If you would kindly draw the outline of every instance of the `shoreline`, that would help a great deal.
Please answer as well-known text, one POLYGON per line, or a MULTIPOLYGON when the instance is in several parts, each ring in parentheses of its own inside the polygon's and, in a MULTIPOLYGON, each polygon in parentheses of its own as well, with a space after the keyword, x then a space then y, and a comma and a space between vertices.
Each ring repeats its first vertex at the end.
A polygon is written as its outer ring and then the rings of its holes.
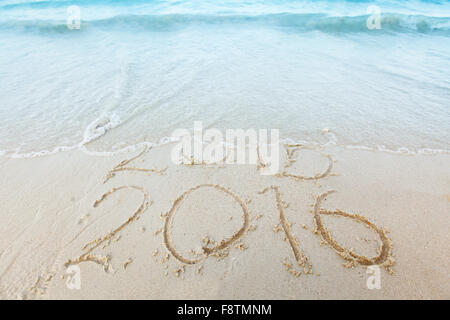
MULTIPOLYGON (((103 136, 100 136, 93 139, 89 138, 87 143, 83 141, 73 146, 61 146, 55 147, 51 150, 46 149, 38 151, 34 151, 23 153, 16 153, 7 155, 8 151, 0 150, 0 158, 13 159, 24 159, 44 157, 55 155, 66 152, 80 151, 92 156, 110 157, 137 151, 143 147, 156 148, 162 148, 174 142, 173 137, 163 137, 157 142, 145 141, 125 146, 117 150, 111 151, 99 151, 91 150, 86 146, 103 136)), ((333 147, 341 149, 356 150, 387 153, 397 155, 429 155, 450 154, 450 149, 424 147, 418 148, 413 150, 407 147, 397 147, 393 149, 388 148, 384 145, 371 146, 361 145, 342 145, 336 142, 336 137, 333 133, 329 138, 328 142, 324 143, 302 140, 296 140, 289 138, 280 138, 280 144, 300 144, 312 147, 333 147)), ((325 132, 329 135, 329 130, 325 132)))
POLYGON ((156 299, 190 298, 195 299, 334 299, 449 299, 450 286, 445 282, 448 263, 449 222, 446 214, 450 208, 450 177, 448 170, 449 154, 404 157, 388 153, 347 149, 331 145, 318 150, 300 151, 283 176, 260 176, 255 165, 194 166, 176 165, 169 162, 170 144, 151 149, 137 159, 138 151, 103 157, 90 156, 78 150, 57 153, 51 157, 8 159, 0 164, 2 180, 0 268, 0 299, 133 298, 156 299), (322 221, 335 243, 360 257, 376 257, 381 239, 363 223, 343 217, 327 216, 324 211, 335 212, 337 208, 349 214, 362 216, 385 232, 391 243, 394 263, 392 276, 381 267, 381 289, 369 290, 366 285, 368 276, 360 258, 351 263, 336 252, 336 247, 315 231, 314 206, 318 196, 335 189, 323 203, 322 221), (67 289, 67 265, 79 265, 81 272, 81 290, 67 289), (327 160, 319 152, 329 154, 334 162, 331 171, 319 179, 301 179, 319 175, 327 169, 327 160), (166 213, 172 213, 170 231, 165 230, 166 213), (276 185, 279 194, 268 189, 276 185))

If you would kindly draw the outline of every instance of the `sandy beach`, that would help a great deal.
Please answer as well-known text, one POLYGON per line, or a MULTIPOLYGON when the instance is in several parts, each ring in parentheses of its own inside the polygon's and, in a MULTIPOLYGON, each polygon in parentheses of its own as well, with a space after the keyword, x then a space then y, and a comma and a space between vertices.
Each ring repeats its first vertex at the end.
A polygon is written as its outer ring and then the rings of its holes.
MULTIPOLYGON (((108 0, 2 0, 0 10, 0 300, 131 299, 173 300, 204 299, 224 300, 413 299, 450 299, 450 2, 446 0, 399 1, 395 0, 301 0, 192 1, 108 0)), ((272 307, 274 315, 289 308, 278 308, 273 301, 255 306, 272 307)), ((174 314, 186 302, 172 301, 174 314)), ((159 301, 152 303, 168 314, 172 313, 159 301)), ((303 312, 302 306, 290 302, 292 310, 303 312)), ((244 310, 247 316, 252 312, 250 303, 244 310)), ((238 314, 222 313, 222 318, 238 314)))
POLYGON ((122 153, 106 157, 92 156, 78 150, 42 157, 23 159, 1 158, 0 217, 0 299, 449 299, 450 287, 448 282, 450 209, 450 154, 408 155, 347 149, 335 146, 309 148, 281 146, 282 167, 276 176, 261 175, 257 165, 208 164, 176 165, 169 160, 171 144, 122 153), (368 278, 378 272, 379 288, 368 288, 368 278), (69 285, 74 268, 78 273, 79 289, 69 285), (367 267, 373 264, 380 266, 376 271, 367 267))

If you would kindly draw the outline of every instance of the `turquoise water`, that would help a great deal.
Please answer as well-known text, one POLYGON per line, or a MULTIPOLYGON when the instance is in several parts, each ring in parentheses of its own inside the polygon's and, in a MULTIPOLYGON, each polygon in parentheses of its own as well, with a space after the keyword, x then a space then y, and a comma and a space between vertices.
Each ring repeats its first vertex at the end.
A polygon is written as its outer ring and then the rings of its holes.
POLYGON ((55 152, 85 145, 91 150, 112 151, 144 142, 157 143, 177 128, 192 128, 194 121, 202 121, 204 127, 231 128, 279 128, 281 136, 294 141, 414 152, 450 150, 450 1, 219 1, 209 0, 183 1, 86 1, 40 1, 0 0, 0 154, 8 156, 30 156, 55 152), (68 8, 73 5, 80 7, 80 30, 67 27, 68 8), (372 12, 367 11, 371 4, 379 7, 381 29, 369 29, 366 22, 372 12))

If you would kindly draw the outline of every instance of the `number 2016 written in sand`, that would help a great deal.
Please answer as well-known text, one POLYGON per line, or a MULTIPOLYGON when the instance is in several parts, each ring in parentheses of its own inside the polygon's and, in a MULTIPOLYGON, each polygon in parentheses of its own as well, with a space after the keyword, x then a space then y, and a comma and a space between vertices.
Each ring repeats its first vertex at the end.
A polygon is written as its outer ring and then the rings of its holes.
MULTIPOLYGON (((162 232, 164 245, 169 252, 166 256, 167 261, 170 255, 185 265, 194 265, 211 256, 222 258, 228 256, 228 252, 232 245, 241 249, 246 246, 240 242, 247 232, 253 231, 254 226, 250 225, 250 212, 246 203, 238 195, 228 188, 217 184, 200 184, 189 189, 181 194, 173 203, 169 211, 163 215, 164 225, 162 232), (222 193, 237 203, 242 210, 242 225, 229 238, 225 238, 217 242, 204 238, 205 245, 195 252, 191 249, 191 254, 195 256, 194 258, 183 256, 176 248, 172 241, 171 232, 174 217, 178 209, 187 197, 200 189, 212 189, 222 193)), ((364 266, 379 265, 384 266, 388 272, 392 274, 393 259, 391 242, 385 229, 380 228, 363 216, 349 213, 341 210, 328 210, 321 207, 322 201, 335 191, 328 191, 318 196, 314 204, 313 215, 315 226, 314 234, 321 238, 321 243, 330 246, 344 261, 346 267, 353 267, 359 264, 364 266), (321 216, 323 215, 330 215, 351 219, 366 226, 378 235, 381 243, 376 256, 370 258, 356 253, 351 249, 345 248, 338 243, 324 225, 321 216)), ((111 195, 120 190, 129 189, 142 193, 143 199, 137 210, 124 222, 120 226, 103 236, 87 243, 83 246, 81 255, 74 259, 70 259, 64 264, 67 266, 88 261, 92 261, 102 265, 107 272, 110 267, 110 256, 95 255, 93 251, 101 246, 104 248, 110 244, 111 240, 120 238, 119 233, 128 225, 138 219, 143 212, 151 205, 150 196, 144 188, 139 186, 122 186, 113 188, 104 194, 94 203, 94 207, 98 206, 111 195)), ((274 228, 274 232, 283 231, 285 235, 285 239, 290 245, 297 267, 284 258, 283 263, 287 271, 298 278, 301 274, 313 274, 312 266, 308 257, 300 247, 300 243, 291 230, 291 224, 287 219, 285 213, 287 205, 283 200, 279 186, 273 185, 262 190, 260 194, 273 192, 278 213, 279 224, 274 228)), ((144 149, 141 153, 130 159, 122 161, 107 174, 105 182, 112 178, 117 172, 124 171, 144 172, 165 175, 167 170, 138 168, 128 165, 133 161, 142 156, 148 149, 144 149)), ((293 177, 297 180, 316 180, 324 178, 330 174, 332 161, 331 157, 327 156, 330 161, 330 166, 323 173, 310 177, 303 177, 285 173, 278 175, 282 177, 293 177)), ((288 156, 292 156, 300 146, 296 145, 287 148, 288 156)), ((176 276, 185 271, 183 267, 175 271, 176 276)))

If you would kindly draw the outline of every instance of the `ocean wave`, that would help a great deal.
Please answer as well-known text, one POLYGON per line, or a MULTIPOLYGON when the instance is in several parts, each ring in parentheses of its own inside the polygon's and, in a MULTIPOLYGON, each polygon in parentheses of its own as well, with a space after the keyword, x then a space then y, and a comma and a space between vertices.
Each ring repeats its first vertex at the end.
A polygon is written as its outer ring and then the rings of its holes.
MULTIPOLYGON (((446 35, 450 35, 450 17, 433 17, 421 15, 408 15, 392 13, 385 13, 381 15, 381 30, 370 30, 366 23, 370 15, 350 16, 331 16, 324 14, 300 14, 282 13, 280 14, 250 15, 205 15, 177 14, 155 15, 120 15, 104 19, 81 21, 81 29, 76 31, 87 31, 99 29, 130 31, 173 31, 190 26, 201 25, 230 25, 284 28, 300 32, 319 31, 327 33, 370 33, 374 34, 385 33, 420 33, 446 35)), ((22 32, 53 33, 75 32, 68 28, 65 21, 45 20, 6 20, 0 22, 0 29, 12 30, 22 32)))

